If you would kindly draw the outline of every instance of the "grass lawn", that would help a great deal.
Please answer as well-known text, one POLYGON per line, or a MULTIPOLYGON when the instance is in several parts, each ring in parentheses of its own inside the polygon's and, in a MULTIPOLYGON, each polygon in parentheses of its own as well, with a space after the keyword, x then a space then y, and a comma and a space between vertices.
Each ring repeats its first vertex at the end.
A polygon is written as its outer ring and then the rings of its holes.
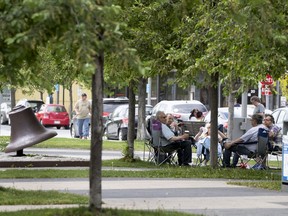
MULTIPOLYGON (((33 146, 33 147, 38 148, 59 148, 80 149, 84 149, 89 150, 90 148, 90 144, 91 140, 82 140, 75 138, 52 138, 47 140, 33 146)), ((103 150, 120 150, 122 151, 127 145, 126 141, 103 140, 103 150)), ((10 137, 8 136, 0 136, 0 151, 4 151, 4 150, 10 141, 10 137)), ((135 141, 134 146, 135 151, 143 151, 144 147, 144 141, 135 141)))
MULTIPOLYGON (((191 214, 180 212, 176 212, 159 210, 155 211, 135 210, 131 210, 109 209, 102 209, 102 211, 95 214, 93 214, 89 211, 87 207, 80 207, 78 208, 54 209, 31 210, 24 210, 16 212, 9 212, 9 216, 33 216, 37 215, 50 216, 79 216, 83 215, 88 216, 198 216, 195 214, 191 214)), ((0 216, 8 216, 7 212, 0 212, 0 216)))

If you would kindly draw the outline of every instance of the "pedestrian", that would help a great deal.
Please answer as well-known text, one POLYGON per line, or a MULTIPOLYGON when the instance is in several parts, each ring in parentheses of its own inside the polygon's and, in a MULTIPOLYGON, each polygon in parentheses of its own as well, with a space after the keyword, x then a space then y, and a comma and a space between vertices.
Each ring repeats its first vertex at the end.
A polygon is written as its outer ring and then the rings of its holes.
POLYGON ((255 107, 253 113, 254 114, 258 114, 264 116, 265 112, 265 108, 263 104, 261 104, 261 102, 259 98, 260 97, 255 96, 252 96, 250 100, 250 101, 255 107))
POLYGON ((90 118, 91 109, 91 105, 89 101, 87 99, 87 95, 88 94, 84 93, 81 95, 81 99, 76 102, 74 109, 75 109, 78 127, 78 131, 79 133, 80 139, 87 139, 89 136, 90 118))

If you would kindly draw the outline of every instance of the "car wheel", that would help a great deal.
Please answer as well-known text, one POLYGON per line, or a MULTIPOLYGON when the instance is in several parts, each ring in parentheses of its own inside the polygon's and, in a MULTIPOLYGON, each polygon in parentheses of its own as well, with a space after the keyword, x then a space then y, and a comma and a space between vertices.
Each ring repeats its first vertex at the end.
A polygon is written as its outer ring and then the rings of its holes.
POLYGON ((78 138, 75 133, 75 131, 74 124, 71 124, 70 129, 70 134, 72 138, 78 138))
POLYGON ((123 134, 121 128, 118 133, 118 139, 119 141, 123 141, 123 134))
POLYGON ((60 129, 62 127, 60 126, 56 126, 57 129, 60 129))
POLYGON ((69 129, 69 125, 67 126, 63 127, 68 130, 69 129))

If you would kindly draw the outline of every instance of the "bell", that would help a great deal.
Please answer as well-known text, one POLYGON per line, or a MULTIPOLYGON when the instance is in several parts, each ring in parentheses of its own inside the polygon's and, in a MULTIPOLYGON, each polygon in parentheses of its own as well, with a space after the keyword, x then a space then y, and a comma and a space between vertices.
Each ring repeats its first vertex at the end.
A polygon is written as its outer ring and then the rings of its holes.
POLYGON ((33 112, 31 108, 32 107, 16 106, 9 114, 10 119, 11 123, 11 133, 10 142, 6 148, 5 153, 13 152, 17 151, 17 156, 23 156, 23 149, 51 138, 57 135, 57 131, 48 130, 42 125, 40 123, 33 112))

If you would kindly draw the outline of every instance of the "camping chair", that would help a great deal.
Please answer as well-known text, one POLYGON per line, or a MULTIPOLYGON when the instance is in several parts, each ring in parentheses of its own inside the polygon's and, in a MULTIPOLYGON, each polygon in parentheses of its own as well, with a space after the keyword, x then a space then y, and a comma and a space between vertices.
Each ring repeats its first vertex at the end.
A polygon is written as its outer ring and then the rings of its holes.
POLYGON ((192 137, 194 137, 199 131, 201 127, 205 127, 206 122, 200 121, 183 121, 182 124, 183 122, 182 130, 185 131, 189 131, 189 135, 192 137))
POLYGON ((190 141, 191 139, 192 145, 195 149, 197 149, 196 143, 194 139, 194 138, 199 131, 201 127, 205 127, 206 122, 196 121, 183 121, 182 124, 182 129, 183 133, 185 131, 189 131, 190 141))
POLYGON ((279 146, 279 144, 271 145, 271 146, 269 145, 267 160, 266 165, 267 163, 267 167, 271 167, 269 166, 269 162, 273 156, 275 158, 276 156, 277 164, 277 168, 280 168, 281 167, 279 157, 282 158, 282 147, 283 143, 282 142, 279 146))
POLYGON ((154 162, 155 164, 155 160, 156 156, 155 153, 155 149, 154 149, 152 140, 151 131, 150 118, 147 123, 147 125, 145 129, 145 138, 144 147, 143 156, 143 160, 145 160, 149 162, 154 162), (146 159, 146 148, 148 152, 148 156, 146 159))
MULTIPOLYGON (((196 152, 197 157, 196 162, 197 167, 198 166, 202 166, 205 159, 206 161, 207 159, 207 163, 210 159, 210 138, 208 137, 206 137, 196 142, 197 149, 196 152)), ((218 163, 221 167, 222 159, 222 147, 219 142, 217 150, 218 150, 217 156, 218 160, 218 163)))
POLYGON ((176 159, 177 154, 177 150, 170 151, 168 152, 163 148, 161 139, 162 133, 162 127, 161 122, 153 118, 150 120, 151 125, 152 143, 152 145, 154 149, 155 154, 155 161, 154 159, 155 164, 160 166, 161 165, 165 163, 168 163, 172 165, 176 165, 177 164, 176 159))
POLYGON ((248 155, 247 158, 242 155, 240 155, 241 165, 241 167, 245 168, 248 167, 248 162, 252 159, 256 162, 255 165, 253 165, 252 169, 265 169, 265 163, 268 153, 268 144, 269 136, 268 138, 269 132, 263 128, 259 128, 258 133, 258 139, 256 152, 251 154, 252 155, 248 155))

